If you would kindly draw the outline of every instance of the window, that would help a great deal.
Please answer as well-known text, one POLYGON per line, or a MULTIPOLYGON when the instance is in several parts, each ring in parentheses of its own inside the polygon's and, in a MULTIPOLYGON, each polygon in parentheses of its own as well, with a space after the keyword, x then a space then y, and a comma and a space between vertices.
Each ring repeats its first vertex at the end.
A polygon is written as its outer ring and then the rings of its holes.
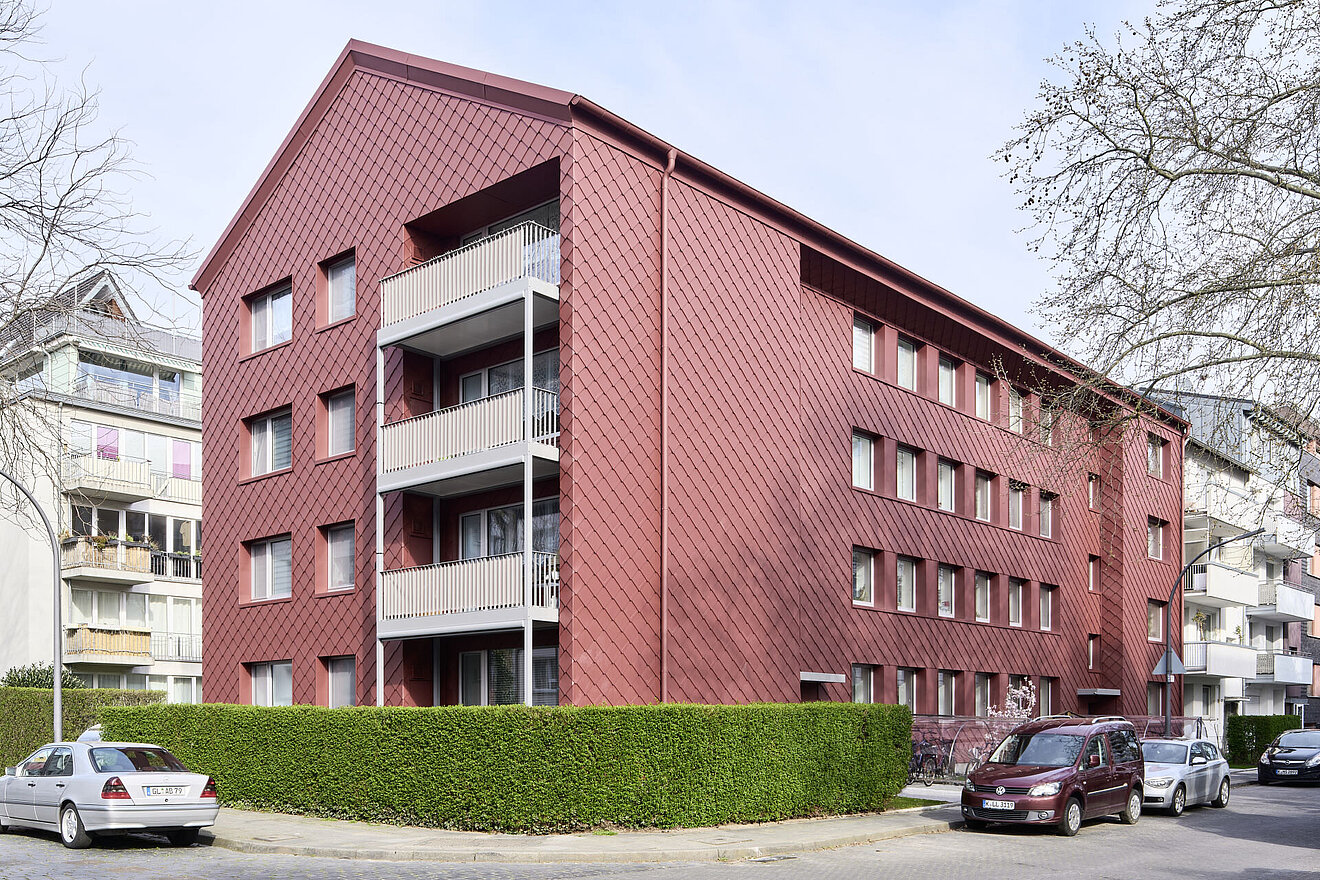
POLYGON ((1050 715, 1053 711, 1053 688, 1054 679, 1046 677, 1039 678, 1038 697, 1038 706, 1037 711, 1039 715, 1050 715))
POLYGON ((956 673, 952 671, 940 670, 937 675, 938 703, 937 707, 939 715, 948 716, 955 714, 956 673))
POLYGON ((870 436, 854 431, 852 437, 852 483, 854 487, 868 490, 872 490, 874 486, 873 480, 874 476, 873 451, 874 441, 870 436))
POLYGON ((256 601, 291 597, 291 538, 286 536, 250 543, 249 548, 251 567, 251 600, 256 601))
POLYGON ((916 346, 913 342, 900 338, 897 343, 897 382, 901 387, 916 391, 916 346))
POLYGON ((356 274, 354 256, 331 263, 326 269, 327 299, 327 320, 331 323, 351 317, 355 312, 356 274))
POLYGON ((853 602, 861 604, 873 604, 873 584, 875 555, 873 551, 858 547, 854 547, 852 551, 853 573, 853 602))
POLYGON ((327 551, 327 579, 325 587, 328 591, 351 590, 355 585, 355 529, 353 524, 347 524, 325 528, 325 540, 327 551))
POLYGON ((987 717, 990 704, 990 675, 986 673, 976 673, 974 681, 974 714, 979 717, 987 717))
POLYGON ((989 377, 978 372, 975 379, 975 413, 978 418, 988 421, 991 417, 991 381, 989 377))
POLYGON ((1053 517, 1055 496, 1042 492, 1039 496, 1039 533, 1041 537, 1049 538, 1053 536, 1053 517))
MULTIPOLYGON (((523 548, 523 504, 517 504, 467 513, 460 517, 459 542, 460 559, 472 559, 521 552, 523 548)), ((560 513, 558 495, 552 497, 534 500, 532 507, 532 550, 539 553, 557 553, 559 546, 560 513)))
POLYGON ((939 509, 952 512, 955 508, 955 479, 956 467, 951 461, 939 460, 937 467, 937 505, 939 509))
POLYGON ((1053 446, 1055 442, 1055 432, 1057 421, 1057 413, 1051 409, 1042 408, 1040 415, 1040 422, 1041 442, 1049 446, 1053 446))
POLYGON ((988 474, 977 472, 975 480, 975 518, 982 521, 990 521, 991 517, 992 478, 988 474))
MULTIPOLYGON (((460 403, 465 403, 521 389, 526 381, 522 357, 514 360, 461 376, 459 381, 460 403)), ((560 390, 560 352, 557 347, 534 353, 532 367, 532 383, 534 388, 540 388, 558 394, 560 390)))
POLYGON ((916 560, 910 557, 901 556, 896 559, 896 590, 897 608, 901 611, 915 611, 916 560))
POLYGON ((1163 537, 1164 527, 1165 523, 1158 519, 1151 517, 1148 520, 1148 556, 1153 559, 1162 559, 1163 537))
POLYGON ((323 658, 327 676, 327 704, 331 709, 356 705, 355 657, 350 656, 323 658))
POLYGON ((1151 716, 1158 716, 1162 715, 1164 710, 1163 706, 1164 688, 1163 684, 1152 682, 1147 682, 1147 714, 1151 716))
POLYGON ((1109 751, 1105 734, 1096 734, 1087 743, 1082 766, 1087 767, 1091 762, 1092 757, 1098 758, 1098 766, 1103 767, 1109 766, 1109 751))
POLYGON ((955 406, 956 365, 950 358, 940 357, 938 363, 938 399, 940 403, 951 406, 955 406))
POLYGON ((1088 508, 1096 511, 1100 510, 1101 502, 1101 483, 1100 479, 1097 475, 1091 474, 1088 477, 1088 508))
POLYGON ((873 703, 873 688, 875 667, 871 665, 852 664, 852 701, 856 703, 873 703))
POLYGON ((1147 451, 1148 455, 1148 472, 1152 477, 1162 478, 1164 469, 1164 450, 1165 442, 1160 438, 1154 435, 1148 435, 1147 451))
POLYGON ((1097 669, 1100 659, 1100 636, 1095 634, 1089 634, 1087 644, 1087 669, 1093 671, 1097 669))
POLYGON ((914 450, 903 447, 898 447, 896 455, 897 459, 896 476, 896 491, 897 497, 903 500, 916 501, 916 465, 917 455, 914 450))
POLYGON ((1022 626, 1022 608, 1024 581, 1012 577, 1009 582, 1009 625, 1018 627, 1022 626))
POLYGON ((248 305, 251 328, 251 350, 255 353, 291 339, 291 283, 285 283, 268 292, 256 295, 248 300, 248 305))
POLYGON ((1023 398, 1021 393, 1015 388, 1009 387, 1009 396, 1008 425, 1010 430, 1020 434, 1023 432, 1023 398))
POLYGON ((1101 581, 1101 562, 1100 557, 1091 554, 1088 558, 1088 591, 1095 592, 1099 590, 1101 581))
POLYGON ((1040 630, 1047 631, 1052 630, 1053 616, 1053 598, 1056 586, 1041 584, 1039 596, 1039 614, 1040 630))
POLYGON ((1014 529, 1021 530, 1023 521, 1023 500, 1024 490, 1020 484, 1014 483, 1009 487, 1008 510, 1009 526, 1014 529))
POLYGON ((332 456, 353 452, 355 446, 355 401, 353 388, 325 396, 327 439, 326 454, 332 456))
POLYGON ((976 572, 975 577, 975 614, 976 620, 985 622, 990 620, 990 594, 991 582, 990 575, 984 572, 976 572))
POLYGON ((291 467, 291 411, 287 409, 250 419, 249 425, 251 452, 251 476, 257 476, 291 467))
POLYGON ((870 373, 874 372, 874 362, 873 355, 875 326, 870 321, 855 315, 853 326, 853 368, 870 373))
POLYGON ((937 575, 938 601, 938 615, 944 617, 953 617, 955 613, 955 571, 952 566, 939 565, 937 575))
MULTIPOLYGON (((459 701, 461 705, 503 705, 523 703, 522 688, 523 649, 519 647, 460 653, 459 659, 459 701)), ((534 648, 532 655, 533 705, 557 705, 559 696, 558 673, 558 655, 556 646, 534 648)))
POLYGON ((916 681, 918 674, 918 670, 914 668, 898 667, 896 671, 896 680, 897 686, 896 701, 898 705, 906 706, 915 712, 916 704, 916 681))
POLYGON ((1149 641, 1164 641, 1164 604, 1155 600, 1148 600, 1147 607, 1147 636, 1149 641))
POLYGON ((258 706, 292 706, 292 661, 248 664, 251 686, 252 704, 258 706))

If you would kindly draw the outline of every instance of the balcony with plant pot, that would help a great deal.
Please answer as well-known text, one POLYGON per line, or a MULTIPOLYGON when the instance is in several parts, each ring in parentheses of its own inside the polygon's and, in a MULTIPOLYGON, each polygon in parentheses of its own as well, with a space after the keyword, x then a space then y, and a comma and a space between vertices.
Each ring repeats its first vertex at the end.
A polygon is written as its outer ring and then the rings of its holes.
POLYGON ((122 540, 101 535, 87 536, 67 536, 62 539, 61 554, 62 578, 72 582, 92 582, 128 586, 151 582, 154 578, 152 571, 152 549, 149 543, 122 540))

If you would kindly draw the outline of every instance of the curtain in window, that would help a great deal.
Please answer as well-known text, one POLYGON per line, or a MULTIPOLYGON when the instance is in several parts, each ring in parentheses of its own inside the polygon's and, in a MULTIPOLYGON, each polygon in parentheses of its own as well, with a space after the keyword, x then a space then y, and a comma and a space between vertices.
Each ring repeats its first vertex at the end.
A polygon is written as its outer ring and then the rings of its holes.
POLYGON ((93 450, 92 442, 93 426, 89 423, 73 420, 70 426, 69 444, 71 451, 79 453, 89 453, 93 450))
POLYGON ((292 689, 291 685, 292 673, 292 662, 271 663, 271 677, 272 705, 281 706, 287 706, 292 705, 292 689))
POLYGON ((291 596, 291 541, 287 539, 270 542, 271 570, 271 598, 279 598, 291 596))
POLYGON ((333 322, 346 318, 354 314, 356 281, 355 260, 350 258, 332 265, 328 271, 329 301, 329 320, 333 322))
POLYGON ((116 592, 98 591, 96 597, 96 622, 98 626, 118 627, 121 621, 120 610, 120 594, 116 592))
POLYGON ((873 368, 873 357, 872 348, 874 332, 873 326, 868 322, 860 318, 855 318, 853 328, 853 367, 859 370, 871 372, 873 368))
POLYGON ((287 412, 273 417, 270 421, 272 437, 272 453, 271 470, 279 470, 291 466, 291 414, 287 412))
POLYGON ((327 663, 329 691, 329 707, 334 708, 352 706, 356 704, 354 658, 350 657, 332 658, 327 663))
POLYGON ((291 339, 291 291, 287 288, 271 295, 271 320, 270 343, 272 345, 291 339))
POLYGON ((352 588, 354 582, 354 528, 349 526, 332 529, 329 534, 330 554, 330 577, 329 588, 334 589, 352 588))
POLYGON ((353 393, 349 392, 328 398, 327 415, 329 431, 329 454, 334 455, 350 451, 355 448, 354 401, 353 393))
POLYGON ((252 454, 251 473, 255 475, 265 473, 269 471, 270 426, 267 420, 263 419, 251 423, 251 448, 252 454))
POLYGON ((550 646, 533 649, 533 705, 550 706, 558 705, 559 697, 558 666, 558 647, 550 646))
POLYGON ((174 439, 172 443, 173 460, 172 467, 172 475, 177 478, 190 479, 192 475, 192 445, 189 441, 174 439))
POLYGON ((150 627, 153 632, 164 633, 169 631, 168 614, 168 598, 161 596, 151 596, 149 604, 150 618, 150 627))
POLYGON ((169 438, 155 434, 147 434, 145 443, 146 449, 146 457, 150 463, 150 471, 154 474, 168 474, 170 470, 168 460, 169 438))
POLYGON ((147 629, 147 621, 146 594, 138 593, 126 593, 125 597, 126 601, 126 623, 129 628, 147 629))
POLYGON ((188 677, 174 677, 172 681, 171 694, 171 702, 184 704, 193 702, 193 680, 188 677))
POLYGON ((119 433, 117 429, 97 425, 96 429, 97 441, 97 452, 98 458, 109 460, 119 460, 119 433))
POLYGON ((521 683, 522 649, 518 648, 492 650, 488 652, 488 704, 493 705, 517 704, 522 702, 521 683))
POLYGON ((269 337, 269 312, 270 302, 269 297, 263 296, 251 301, 252 349, 258 351, 267 348, 271 343, 269 337))
POLYGON ((269 561, 269 544, 265 542, 259 542, 251 545, 251 598, 255 600, 269 598, 270 594, 269 561))
POLYGON ((93 617, 93 597, 91 591, 74 589, 70 591, 71 599, 71 623, 77 625, 91 624, 93 617))

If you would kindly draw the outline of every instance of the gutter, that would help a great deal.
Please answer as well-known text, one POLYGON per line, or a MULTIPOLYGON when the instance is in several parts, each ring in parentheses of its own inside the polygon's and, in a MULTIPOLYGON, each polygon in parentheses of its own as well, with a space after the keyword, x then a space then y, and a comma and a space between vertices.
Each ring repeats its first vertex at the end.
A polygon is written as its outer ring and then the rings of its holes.
POLYGON ((669 582, 669 439, 670 435, 669 420, 669 314, 669 185, 676 163, 677 151, 671 147, 668 152, 666 165, 661 178, 660 241, 661 377, 660 401, 661 421, 660 455, 661 507, 660 562, 660 702, 669 703, 669 673, 668 664, 669 632, 668 628, 669 582))

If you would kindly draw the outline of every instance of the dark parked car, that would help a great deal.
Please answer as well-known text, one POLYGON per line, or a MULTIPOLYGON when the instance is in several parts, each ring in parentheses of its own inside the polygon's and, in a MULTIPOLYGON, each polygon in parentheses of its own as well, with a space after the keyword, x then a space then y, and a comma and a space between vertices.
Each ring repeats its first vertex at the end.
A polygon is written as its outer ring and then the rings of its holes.
POLYGON ((1054 825, 1062 836, 1075 836, 1083 820, 1117 814, 1125 824, 1134 824, 1140 817, 1143 799, 1144 764, 1139 741, 1131 723, 1119 717, 1046 717, 1027 722, 1012 731, 991 754, 987 762, 969 775, 962 796, 962 813, 968 827, 976 830, 991 822, 1023 824, 1054 825))
POLYGON ((1320 730, 1295 730, 1281 733, 1262 754, 1257 767, 1258 781, 1263 784, 1279 781, 1320 779, 1320 730))

